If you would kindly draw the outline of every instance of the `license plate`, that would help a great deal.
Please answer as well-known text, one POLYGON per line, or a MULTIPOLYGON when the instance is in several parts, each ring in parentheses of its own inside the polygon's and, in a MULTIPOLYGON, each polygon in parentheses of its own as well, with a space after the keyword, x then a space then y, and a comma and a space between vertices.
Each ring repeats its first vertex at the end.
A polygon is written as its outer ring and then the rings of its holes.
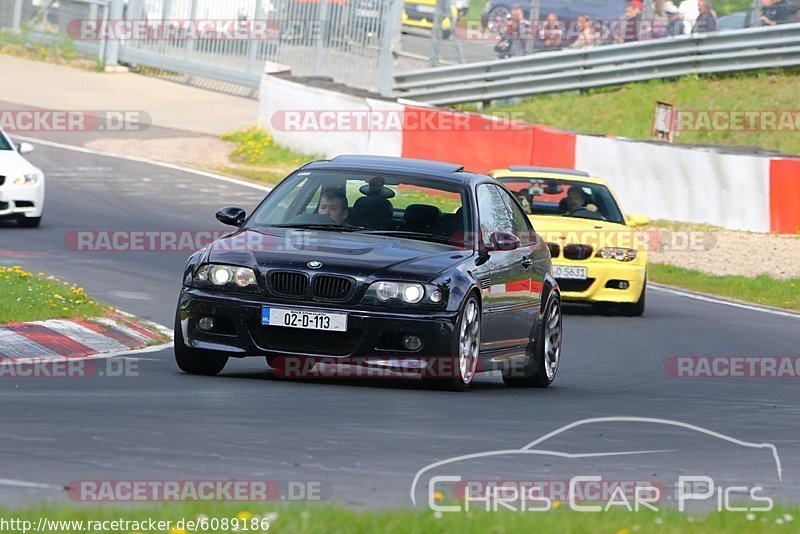
POLYGON ((416 5, 416 11, 420 13, 424 13, 429 14, 435 13, 435 7, 431 6, 416 5))
POLYGON ((347 331, 347 323, 348 315, 344 313, 333 313, 266 307, 262 307, 262 317, 261 321, 263 325, 278 326, 303 329, 330 331, 347 331))
POLYGON ((557 265, 553 267, 554 271, 554 277, 557 279, 574 279, 585 280, 587 277, 588 271, 587 267, 564 266, 559 266, 557 265))

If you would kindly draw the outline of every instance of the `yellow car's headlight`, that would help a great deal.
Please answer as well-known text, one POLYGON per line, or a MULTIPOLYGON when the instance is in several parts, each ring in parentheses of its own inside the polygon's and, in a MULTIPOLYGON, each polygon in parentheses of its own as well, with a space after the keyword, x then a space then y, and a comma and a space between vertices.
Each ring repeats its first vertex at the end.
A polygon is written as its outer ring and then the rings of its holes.
POLYGON ((634 261, 637 257, 637 252, 635 249, 623 248, 603 248, 598 251, 598 256, 605 259, 613 259, 624 262, 634 261))

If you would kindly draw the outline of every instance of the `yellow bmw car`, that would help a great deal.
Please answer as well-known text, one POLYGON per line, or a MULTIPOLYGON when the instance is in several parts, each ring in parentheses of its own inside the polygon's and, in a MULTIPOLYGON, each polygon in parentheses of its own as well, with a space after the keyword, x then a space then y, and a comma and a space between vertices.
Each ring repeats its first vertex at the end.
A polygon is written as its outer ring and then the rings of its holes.
MULTIPOLYGON (((433 29, 436 6, 436 0, 405 0, 401 23, 405 26, 429 29, 433 29)), ((445 39, 449 38, 452 33, 452 23, 458 19, 459 9, 451 2, 449 16, 442 19, 442 35, 445 39)))
POLYGON ((647 258, 646 241, 632 227, 646 225, 649 221, 645 216, 624 215, 611 189, 600 179, 581 171, 534 167, 512 166, 506 169, 493 170, 490 174, 514 194, 530 218, 537 233, 547 241, 553 264, 553 269, 564 299, 592 303, 614 303, 624 315, 639 316, 644 312, 647 258))

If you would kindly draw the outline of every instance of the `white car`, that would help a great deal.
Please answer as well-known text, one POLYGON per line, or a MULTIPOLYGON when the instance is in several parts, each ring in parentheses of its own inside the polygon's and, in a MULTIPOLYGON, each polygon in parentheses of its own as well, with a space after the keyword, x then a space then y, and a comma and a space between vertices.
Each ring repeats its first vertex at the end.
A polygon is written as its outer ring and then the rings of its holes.
POLYGON ((33 146, 28 143, 22 143, 17 146, 0 130, 0 219, 12 218, 17 220, 20 227, 29 228, 38 227, 42 218, 45 194, 45 178, 43 172, 22 156, 33 151, 33 146))

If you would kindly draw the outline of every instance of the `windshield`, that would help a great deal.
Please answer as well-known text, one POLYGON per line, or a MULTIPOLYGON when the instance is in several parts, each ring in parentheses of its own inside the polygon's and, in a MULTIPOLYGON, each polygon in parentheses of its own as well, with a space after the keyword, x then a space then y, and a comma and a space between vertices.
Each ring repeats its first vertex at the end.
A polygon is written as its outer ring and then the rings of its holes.
POLYGON ((271 192, 248 220, 247 227, 304 227, 327 231, 373 233, 456 244, 460 244, 470 230, 469 205, 466 188, 459 184, 449 184, 435 179, 349 171, 301 171, 290 176, 271 192))
POLYGON ((603 185, 579 181, 556 179, 512 177, 504 177, 497 179, 502 183, 516 196, 523 208, 528 214, 557 216, 607 221, 624 225, 624 217, 608 188, 603 185))
POLYGON ((11 144, 7 139, 2 131, 0 131, 0 150, 13 150, 13 148, 11 144))

